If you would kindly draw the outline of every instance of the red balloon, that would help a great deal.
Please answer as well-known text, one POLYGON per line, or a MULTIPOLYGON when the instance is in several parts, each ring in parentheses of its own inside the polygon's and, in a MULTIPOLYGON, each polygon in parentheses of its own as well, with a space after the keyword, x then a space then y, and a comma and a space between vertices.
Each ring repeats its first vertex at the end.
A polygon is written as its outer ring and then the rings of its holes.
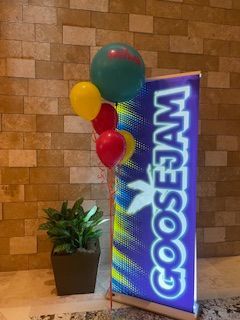
POLYGON ((108 130, 115 130, 118 122, 118 116, 117 112, 114 107, 110 104, 106 103, 103 103, 101 106, 100 112, 98 114, 92 121, 93 126, 95 130, 99 135, 105 131, 108 130))
POLYGON ((100 135, 96 141, 96 151, 101 161, 106 167, 111 168, 118 164, 123 158, 125 154, 126 148, 126 142, 124 138, 121 134, 114 130, 107 130, 100 135))

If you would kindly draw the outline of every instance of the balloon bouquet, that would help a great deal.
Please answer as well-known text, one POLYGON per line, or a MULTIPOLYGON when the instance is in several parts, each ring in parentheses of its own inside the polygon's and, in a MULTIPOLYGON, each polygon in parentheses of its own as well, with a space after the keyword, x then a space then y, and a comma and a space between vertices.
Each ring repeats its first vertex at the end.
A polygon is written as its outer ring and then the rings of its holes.
POLYGON ((86 120, 91 121, 96 132, 99 136, 96 140, 96 151, 102 163, 107 167, 111 169, 117 165, 126 163, 131 157, 135 150, 135 140, 131 133, 124 130, 116 130, 118 122, 118 116, 116 108, 108 102, 116 104, 134 98, 145 82, 145 68, 143 60, 139 52, 127 44, 114 43, 105 46, 99 50, 93 59, 90 72, 91 82, 79 82, 71 89, 70 98, 72 107, 75 113, 86 120), (106 102, 102 104, 102 97, 106 102))
MULTIPOLYGON (((145 82, 145 66, 140 54, 132 47, 125 44, 114 43, 105 46, 99 50, 93 59, 90 72, 91 82, 78 82, 72 89, 70 95, 71 104, 75 113, 86 120, 91 121, 96 132, 99 136, 96 140, 96 151, 102 163, 110 169, 108 174, 109 178, 108 182, 109 194, 110 222, 110 256, 112 265, 113 225, 113 209, 115 189, 114 188, 114 174, 112 169, 117 165, 126 163, 131 157, 135 150, 135 140, 131 133, 124 130, 117 130, 118 118, 117 110, 110 102, 114 103, 123 102, 134 98, 145 82), (102 103, 102 98, 108 102, 102 103)), ((110 304, 112 310, 112 282, 110 279, 110 304)), ((110 278, 112 280, 112 273, 110 278)))

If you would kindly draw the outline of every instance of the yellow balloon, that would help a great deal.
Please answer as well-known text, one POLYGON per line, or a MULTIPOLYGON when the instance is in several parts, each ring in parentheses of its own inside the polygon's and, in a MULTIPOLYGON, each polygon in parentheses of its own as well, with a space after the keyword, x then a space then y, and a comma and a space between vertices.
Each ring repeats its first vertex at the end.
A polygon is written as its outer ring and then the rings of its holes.
POLYGON ((126 151, 124 156, 122 160, 121 159, 121 164, 123 164, 127 162, 132 156, 135 150, 136 144, 136 142, 132 134, 127 131, 123 130, 119 130, 118 132, 125 138, 126 144, 126 151))
POLYGON ((96 117, 100 110, 101 106, 101 97, 100 93, 98 89, 95 85, 90 82, 78 82, 72 89, 70 95, 71 104, 73 109, 75 113, 86 120, 92 120, 96 117))

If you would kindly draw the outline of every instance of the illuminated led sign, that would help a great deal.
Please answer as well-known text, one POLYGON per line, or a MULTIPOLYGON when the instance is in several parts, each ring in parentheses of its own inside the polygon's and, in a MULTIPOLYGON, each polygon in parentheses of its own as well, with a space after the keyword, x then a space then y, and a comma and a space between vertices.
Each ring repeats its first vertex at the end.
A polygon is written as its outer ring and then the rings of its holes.
POLYGON ((198 118, 199 74, 191 75, 148 81, 138 96, 133 101, 119 105, 120 121, 119 129, 129 130, 137 140, 137 151, 129 162, 118 171, 117 179, 116 210, 114 228, 113 272, 113 291, 190 312, 194 312, 195 295, 196 291, 195 272, 196 194, 196 173, 198 118))

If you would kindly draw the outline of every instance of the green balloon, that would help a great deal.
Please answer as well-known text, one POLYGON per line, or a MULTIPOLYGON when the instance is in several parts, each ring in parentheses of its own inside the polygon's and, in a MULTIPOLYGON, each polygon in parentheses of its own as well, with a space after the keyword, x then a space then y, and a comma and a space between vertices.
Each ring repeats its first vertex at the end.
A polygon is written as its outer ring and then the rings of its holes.
POLYGON ((116 102, 121 102, 129 100, 136 96, 136 95, 143 85, 145 81, 145 66, 142 58, 138 51, 132 47, 126 44, 117 43, 113 43, 103 47, 103 48, 99 50, 93 59, 90 74, 91 80, 98 88, 103 98, 109 101, 116 102))

